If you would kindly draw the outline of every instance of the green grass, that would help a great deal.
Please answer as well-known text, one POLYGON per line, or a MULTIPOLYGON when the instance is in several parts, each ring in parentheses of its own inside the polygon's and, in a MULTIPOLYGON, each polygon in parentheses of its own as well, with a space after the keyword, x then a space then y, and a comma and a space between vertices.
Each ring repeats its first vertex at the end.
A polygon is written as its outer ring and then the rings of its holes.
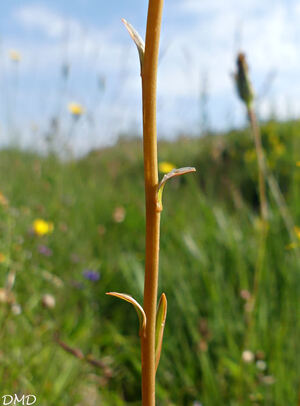
MULTIPOLYGON (((0 190, 9 201, 8 207, 0 205, 0 251, 6 258, 0 265, 0 285, 2 294, 9 273, 17 272, 11 304, 4 300, 0 304, 0 395, 11 393, 31 393, 37 395, 37 403, 42 405, 140 405, 140 353, 137 316, 131 306, 104 294, 108 291, 126 292, 142 302, 144 247, 144 205, 142 149, 140 141, 123 139, 114 147, 94 152, 80 160, 63 163, 54 156, 42 157, 35 154, 11 149, 0 151, 0 190), (53 337, 57 331, 65 343, 102 362, 106 367, 98 368, 76 358, 59 347, 53 337), (42 237, 34 236, 30 230, 36 217, 54 222, 54 233, 42 237), (82 273, 85 268, 98 270, 102 277, 97 283, 85 280, 82 273), (42 306, 42 296, 47 293, 55 297, 56 305, 52 310, 42 306), (117 207, 125 208, 125 220, 119 223, 114 220, 114 212, 117 207), (39 253, 39 245, 45 245, 52 250, 52 255, 47 257, 39 253), (13 303, 21 305, 21 313, 15 315, 13 303)), ((300 317, 299 300, 300 282, 299 249, 286 249, 291 242, 275 203, 269 194, 271 216, 266 251, 252 327, 247 327, 246 301, 241 297, 241 290, 252 292, 259 240, 259 219, 256 183, 257 174, 252 141, 248 131, 197 139, 181 139, 173 143, 160 142, 159 157, 178 166, 196 166, 197 174, 175 179, 165 186, 161 233, 160 292, 164 291, 168 299, 168 312, 162 356, 157 376, 157 406, 176 405, 192 406, 197 399, 204 406, 229 405, 297 406, 299 374, 299 351, 300 317), (254 362, 247 364, 241 360, 244 348, 263 355, 267 368, 261 372, 254 362)), ((292 122, 281 124, 271 122, 262 126, 263 140, 270 166, 279 182, 296 225, 300 226, 300 168, 295 165, 300 159, 299 124, 292 122)))

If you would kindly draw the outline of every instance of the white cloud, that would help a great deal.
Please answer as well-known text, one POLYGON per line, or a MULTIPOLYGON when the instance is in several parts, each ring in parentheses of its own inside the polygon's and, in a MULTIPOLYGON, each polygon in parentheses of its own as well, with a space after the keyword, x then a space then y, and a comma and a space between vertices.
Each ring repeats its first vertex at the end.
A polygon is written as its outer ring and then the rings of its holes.
MULTIPOLYGON (((256 89, 260 89, 270 71, 276 71, 276 78, 271 91, 261 103, 262 114, 267 115, 276 104, 280 117, 285 117, 289 110, 286 106, 287 98, 293 106, 293 114, 300 114, 298 95, 300 91, 300 54, 299 49, 300 27, 298 23, 300 16, 300 6, 295 1, 273 0, 227 0, 174 0, 166 3, 163 28, 162 49, 167 49, 159 67, 159 106, 162 106, 159 116, 159 121, 165 133, 176 133, 176 126, 191 128, 198 120, 200 87, 203 76, 207 76, 211 122, 215 127, 220 128, 228 123, 232 125, 242 122, 244 117, 243 110, 234 93, 234 87, 231 75, 235 68, 236 53, 240 49, 244 50, 248 57, 251 75, 256 89)), ((105 110, 105 123, 111 118, 111 131, 126 130, 134 122, 140 123, 140 86, 138 57, 135 48, 121 25, 117 28, 109 24, 102 29, 87 23, 83 24, 79 19, 64 16, 45 6, 28 4, 19 7, 14 14, 15 20, 27 34, 34 33, 18 40, 24 56, 20 70, 27 78, 38 63, 38 74, 48 78, 51 71, 58 70, 64 58, 70 62, 74 75, 79 83, 72 82, 74 96, 87 100, 91 99, 90 87, 86 84, 99 72, 107 78, 107 93, 105 101, 112 107, 105 110), (118 113, 123 119, 117 120, 118 113), (120 128, 121 122, 125 126, 120 128)))
MULTIPOLYGON (((116 59, 122 54, 122 46, 114 39, 110 28, 103 29, 85 25, 78 20, 73 18, 68 18, 61 15, 46 7, 38 5, 28 5, 19 7, 14 14, 16 21, 28 32, 36 32, 38 33, 30 43, 27 43, 27 50, 43 56, 41 60, 47 63, 57 62, 54 57, 58 50, 61 54, 63 48, 69 58, 79 60, 87 56, 95 58, 101 52, 101 60, 103 64, 109 67, 115 66, 116 59)), ((31 58, 33 65, 35 60, 31 58)))
POLYGON ((75 31, 76 33, 81 30, 80 24, 76 21, 72 19, 65 20, 65 19, 56 13, 45 7, 38 4, 34 5, 22 6, 15 11, 15 17, 25 28, 30 29, 35 29, 43 33, 52 38, 59 38, 66 33, 67 29, 73 32, 75 31))
MULTIPOLYGON (((264 102, 264 111, 267 111, 266 105, 270 106, 269 111, 278 98, 279 112, 283 114, 287 109, 283 106, 289 96, 294 106, 299 106, 296 95, 295 88, 300 92, 300 59, 299 44, 300 30, 299 26, 300 8, 297 2, 274 1, 268 0, 262 2, 258 0, 229 0, 225 2, 221 0, 182 0, 173 2, 168 9, 170 17, 166 19, 167 26, 165 30, 165 35, 172 36, 173 45, 171 61, 177 60, 177 64, 164 65, 166 78, 168 69, 176 70, 183 59, 182 47, 188 47, 190 58, 190 63, 196 71, 202 71, 207 72, 210 84, 209 88, 213 111, 214 100, 221 98, 229 100, 234 90, 230 74, 235 68, 235 60, 238 50, 244 50, 247 55, 250 67, 250 71, 255 87, 259 89, 270 71, 276 71, 276 80, 273 85, 272 91, 264 102)), ((186 87, 192 94, 195 72, 186 87)), ((212 113, 215 122, 221 119, 212 113)), ((235 109, 238 103, 234 103, 231 108, 235 109)), ((168 75, 173 76, 171 70, 168 75)))

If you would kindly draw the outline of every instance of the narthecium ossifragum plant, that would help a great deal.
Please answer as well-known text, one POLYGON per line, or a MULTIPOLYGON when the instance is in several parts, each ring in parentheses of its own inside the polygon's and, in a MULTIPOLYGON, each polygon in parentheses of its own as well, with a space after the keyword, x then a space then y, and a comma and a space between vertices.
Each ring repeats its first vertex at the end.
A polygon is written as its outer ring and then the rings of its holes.
POLYGON ((160 227, 160 217, 162 209, 162 194, 165 184, 170 178, 195 171, 195 168, 186 168, 174 169, 159 182, 158 177, 157 148, 156 103, 158 58, 163 4, 163 0, 149 0, 145 43, 133 27, 127 21, 122 20, 138 49, 141 68, 143 116, 143 141, 146 213, 146 238, 145 261, 144 300, 143 307, 128 294, 111 292, 107 294, 120 298, 133 304, 138 314, 140 322, 140 327, 139 331, 141 343, 142 379, 142 406, 155 406, 155 377, 160 357, 167 310, 167 301, 166 296, 163 292, 157 306, 160 227))

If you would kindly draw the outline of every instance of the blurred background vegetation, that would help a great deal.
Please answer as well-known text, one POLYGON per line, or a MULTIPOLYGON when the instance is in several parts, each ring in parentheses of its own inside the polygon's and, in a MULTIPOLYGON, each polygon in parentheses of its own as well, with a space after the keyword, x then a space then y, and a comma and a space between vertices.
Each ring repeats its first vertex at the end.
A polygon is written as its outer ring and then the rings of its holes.
MULTIPOLYGON (((105 292, 113 290, 129 293, 142 302, 144 249, 144 203, 142 145, 140 139, 122 136, 115 146, 94 151, 80 159, 60 159, 51 150, 45 156, 12 148, 0 150, 0 227, 1 231, 0 248, 0 316, 1 330, 0 371, 1 393, 34 393, 40 404, 55 405, 138 405, 140 400, 140 361, 137 317, 133 309, 127 304, 106 296, 105 292)), ((160 292, 166 292, 168 299, 168 312, 163 351, 157 377, 158 405, 279 405, 297 405, 299 370, 299 332, 300 161, 299 122, 279 123, 272 120, 262 125, 262 138, 269 164, 282 189, 295 224, 296 243, 291 241, 272 195, 268 194, 271 213, 265 261, 261 272, 256 306, 251 310, 251 302, 260 228, 257 188, 257 165, 251 137, 248 129, 194 139, 183 136, 172 142, 161 141, 159 145, 159 161, 178 167, 192 165, 197 168, 197 174, 172 180, 165 189, 162 222, 160 276, 160 292)))
MULTIPOLYGON (((142 33, 147 1, 101 3, 94 1, 62 1, 45 1, 13 8, 12 2, 2 2, 0 21, 4 34, 0 46, 0 394, 35 394, 38 405, 75 406, 140 406, 140 348, 137 317, 130 305, 104 295, 109 291, 128 292, 142 304, 144 269, 145 219, 142 143, 140 133, 140 88, 138 56, 127 34, 120 26, 120 17, 132 17, 138 22, 136 28, 142 33)), ((157 375, 157 406, 299 406, 300 346, 300 264, 300 130, 298 98, 299 43, 298 39, 300 7, 294 2, 250 2, 217 2, 211 1, 167 2, 161 54, 158 110, 160 175, 174 167, 195 166, 197 173, 171 180, 165 188, 162 214, 159 294, 165 292, 168 299, 168 312, 161 360, 157 375), (265 258, 260 269, 258 263, 262 226, 259 213, 257 161, 251 133, 243 118, 246 114, 234 91, 230 72, 237 56, 230 55, 233 41, 238 51, 243 33, 234 23, 245 16, 247 54, 253 71, 253 83, 257 90, 257 112, 261 118, 262 140, 268 166, 281 190, 293 223, 288 231, 282 217, 282 210, 268 186, 269 219, 265 258)))

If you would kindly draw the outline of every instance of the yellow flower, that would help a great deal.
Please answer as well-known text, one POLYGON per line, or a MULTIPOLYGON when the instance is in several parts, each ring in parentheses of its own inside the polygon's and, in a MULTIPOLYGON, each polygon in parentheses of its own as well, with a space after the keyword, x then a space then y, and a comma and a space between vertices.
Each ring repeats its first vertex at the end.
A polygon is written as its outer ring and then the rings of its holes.
POLYGON ((159 163, 159 170, 161 173, 165 173, 165 174, 170 172, 171 171, 176 168, 175 165, 169 162, 164 161, 159 163))
POLYGON ((0 252, 0 263, 3 263, 4 262, 6 258, 4 254, 0 252))
POLYGON ((68 104, 68 109, 71 114, 75 116, 79 116, 83 114, 84 113, 84 109, 82 105, 78 103, 72 102, 68 104))
POLYGON ((9 51, 9 55, 10 59, 14 62, 18 62, 17 63, 21 61, 21 55, 17 50, 13 50, 13 49, 9 51))
POLYGON ((52 222, 48 222, 42 219, 36 219, 33 223, 33 229, 36 235, 41 236, 48 234, 52 232, 54 228, 54 226, 52 222))
POLYGON ((299 226, 295 226, 294 229, 294 231, 298 239, 300 240, 300 227, 299 226))
POLYGON ((300 167, 300 161, 297 161, 296 164, 297 167, 300 167))

